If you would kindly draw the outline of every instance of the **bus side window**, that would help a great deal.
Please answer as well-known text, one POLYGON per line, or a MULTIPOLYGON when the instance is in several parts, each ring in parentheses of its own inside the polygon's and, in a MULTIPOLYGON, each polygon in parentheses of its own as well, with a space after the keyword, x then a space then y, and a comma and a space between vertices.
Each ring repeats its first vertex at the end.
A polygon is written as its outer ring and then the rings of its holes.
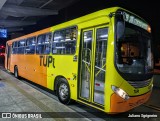
POLYGON ((51 38, 52 34, 51 33, 47 33, 49 34, 46 34, 45 39, 44 52, 42 53, 47 54, 49 54, 50 53, 51 45, 50 46, 51 38))
POLYGON ((25 53, 28 54, 34 54, 35 52, 36 38, 34 37, 30 38, 29 37, 26 41, 26 46, 25 53))
POLYGON ((13 42, 12 45, 12 54, 17 54, 17 42, 13 42))
POLYGON ((50 45, 51 37, 51 33, 45 33, 47 34, 39 35, 37 41, 36 53, 39 54, 49 54, 50 52, 50 45))
POLYGON ((18 41, 18 45, 17 52, 19 54, 24 54, 25 46, 25 41, 26 43, 25 39, 18 41))
POLYGON ((77 27, 72 27, 64 29, 63 29, 55 32, 53 36, 52 49, 52 53, 55 54, 74 54, 76 50, 76 46, 77 34, 77 27))

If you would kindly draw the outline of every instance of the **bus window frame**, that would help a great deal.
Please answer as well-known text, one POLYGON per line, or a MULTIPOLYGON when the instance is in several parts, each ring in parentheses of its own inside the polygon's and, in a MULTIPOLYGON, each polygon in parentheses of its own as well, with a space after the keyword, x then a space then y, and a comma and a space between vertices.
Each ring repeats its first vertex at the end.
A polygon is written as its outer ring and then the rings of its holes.
POLYGON ((77 50, 77 46, 78 36, 78 26, 76 25, 72 25, 74 26, 70 26, 65 28, 58 29, 53 32, 53 34, 51 42, 51 51, 52 55, 75 55, 77 50), (70 28, 74 28, 75 26, 76 32, 76 38, 75 42, 76 40, 75 47, 75 52, 72 54, 65 54, 53 53, 52 49, 54 41, 54 38, 55 32, 65 30, 70 28))
POLYGON ((31 36, 33 37, 26 38, 26 39, 25 52, 24 51, 25 55, 34 55, 36 52, 37 39, 37 36, 31 36), (34 53, 26 53, 26 47, 27 47, 31 46, 33 45, 31 45, 27 45, 27 40, 30 39, 33 38, 34 38, 35 42, 35 45, 34 44, 33 46, 36 46, 33 48, 35 48, 34 53))
POLYGON ((24 41, 25 41, 25 42, 24 46, 18 46, 17 44, 17 53, 19 48, 23 48, 24 50, 24 52, 22 53, 18 53, 16 54, 21 54, 22 55, 23 54, 24 56, 25 52, 26 42, 26 38, 22 39, 16 42, 24 41))
POLYGON ((51 52, 51 48, 52 48, 50 44, 51 44, 52 43, 52 39, 53 35, 52 32, 48 32, 46 33, 40 34, 36 36, 36 45, 35 54, 38 55, 49 55, 51 52), (39 44, 42 45, 50 45, 50 52, 48 54, 44 53, 39 54, 41 53, 37 53, 38 41, 38 37, 44 35, 48 35, 46 34, 51 34, 51 39, 49 43, 49 44, 39 44))
POLYGON ((13 43, 12 41, 12 47, 11 54, 19 54, 17 53, 18 45, 18 41, 14 41, 13 43), (13 49, 16 49, 16 53, 13 53, 13 49), (15 42, 17 46, 13 46, 15 45, 15 42))

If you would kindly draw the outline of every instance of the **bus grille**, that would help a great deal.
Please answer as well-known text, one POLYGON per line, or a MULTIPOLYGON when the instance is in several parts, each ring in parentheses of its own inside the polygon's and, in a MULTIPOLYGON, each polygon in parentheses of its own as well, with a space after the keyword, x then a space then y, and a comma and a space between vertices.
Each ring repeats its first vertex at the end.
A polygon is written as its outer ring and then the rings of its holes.
POLYGON ((151 79, 147 79, 149 80, 141 81, 128 81, 130 85, 131 85, 135 88, 141 88, 145 87, 149 85, 151 81, 151 79))

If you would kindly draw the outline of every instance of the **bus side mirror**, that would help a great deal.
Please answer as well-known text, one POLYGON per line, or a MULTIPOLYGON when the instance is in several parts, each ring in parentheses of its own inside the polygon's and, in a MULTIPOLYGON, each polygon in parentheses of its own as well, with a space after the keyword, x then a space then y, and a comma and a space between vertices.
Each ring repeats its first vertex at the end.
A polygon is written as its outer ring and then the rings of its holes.
POLYGON ((118 21, 117 24, 117 28, 116 26, 117 32, 116 31, 117 34, 117 40, 122 39, 124 38, 125 26, 125 25, 124 21, 118 21))

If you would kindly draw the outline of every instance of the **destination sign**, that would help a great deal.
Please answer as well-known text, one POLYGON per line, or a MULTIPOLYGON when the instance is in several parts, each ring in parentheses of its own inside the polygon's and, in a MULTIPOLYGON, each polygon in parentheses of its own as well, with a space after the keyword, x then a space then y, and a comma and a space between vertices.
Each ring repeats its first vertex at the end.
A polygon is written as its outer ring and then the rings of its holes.
POLYGON ((135 25, 144 29, 148 31, 148 26, 149 28, 148 24, 137 18, 136 17, 125 12, 124 13, 125 17, 125 21, 131 24, 135 25))

